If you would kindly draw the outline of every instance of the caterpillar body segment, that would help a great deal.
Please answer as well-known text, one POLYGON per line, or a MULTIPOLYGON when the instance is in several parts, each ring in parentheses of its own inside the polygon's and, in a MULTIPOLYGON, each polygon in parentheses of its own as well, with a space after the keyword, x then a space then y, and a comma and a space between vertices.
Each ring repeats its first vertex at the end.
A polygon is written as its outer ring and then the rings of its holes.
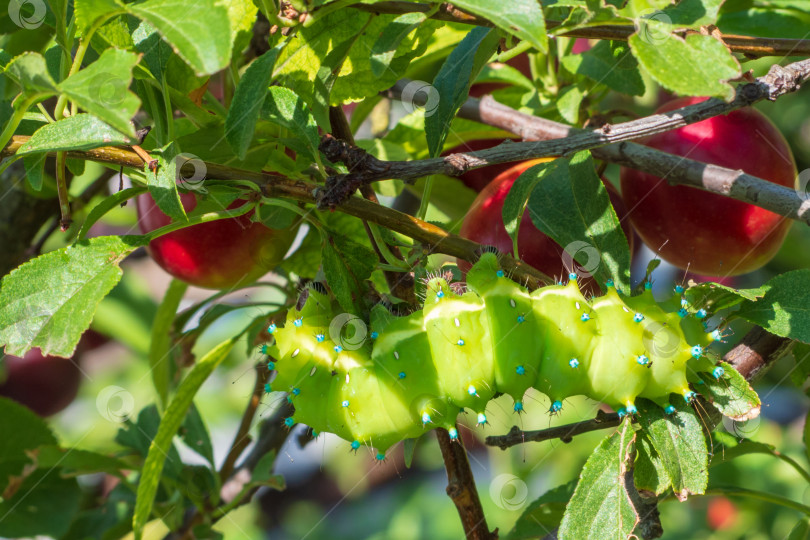
POLYGON ((352 443, 355 450, 361 445, 374 446, 384 458, 386 448, 404 439, 416 437, 438 426, 454 431, 457 414, 467 408, 475 413, 480 424, 486 423, 486 404, 500 392, 512 396, 516 412, 522 412, 524 392, 533 387, 550 397, 552 412, 558 412, 567 398, 579 394, 609 404, 618 411, 633 414, 637 397, 648 398, 669 412, 674 410, 669 401, 673 393, 688 401, 695 397, 687 383, 699 380, 697 372, 716 373, 716 366, 703 352, 714 339, 696 315, 683 314, 680 297, 658 304, 648 289, 636 297, 623 297, 611 286, 605 295, 588 300, 580 293, 575 274, 566 285, 552 285, 530 292, 504 276, 493 253, 485 253, 467 274, 467 291, 457 295, 441 276, 428 280, 423 309, 403 317, 393 317, 381 305, 372 310, 369 338, 357 345, 343 347, 339 336, 330 336, 330 321, 341 309, 324 293, 311 289, 303 308, 291 310, 284 326, 273 331, 277 342, 271 351, 278 360, 272 389, 288 391, 296 410, 293 421, 306 424, 318 432, 332 432, 352 443))

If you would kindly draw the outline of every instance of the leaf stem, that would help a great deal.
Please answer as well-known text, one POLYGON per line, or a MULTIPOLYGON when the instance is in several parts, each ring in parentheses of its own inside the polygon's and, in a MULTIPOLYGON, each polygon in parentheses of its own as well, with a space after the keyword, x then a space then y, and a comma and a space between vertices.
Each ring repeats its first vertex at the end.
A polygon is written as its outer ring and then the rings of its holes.
POLYGON ((706 495, 717 495, 736 496, 760 500, 788 508, 810 515, 810 506, 807 506, 782 496, 765 492, 733 486, 725 487, 718 486, 706 490, 706 495))

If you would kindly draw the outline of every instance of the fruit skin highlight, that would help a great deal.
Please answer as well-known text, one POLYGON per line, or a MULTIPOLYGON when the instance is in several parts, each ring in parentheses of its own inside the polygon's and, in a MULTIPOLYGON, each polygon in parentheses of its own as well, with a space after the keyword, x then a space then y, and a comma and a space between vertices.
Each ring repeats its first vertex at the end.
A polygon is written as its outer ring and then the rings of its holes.
MULTIPOLYGON (((665 260, 678 267, 700 274, 719 276, 739 275, 758 269, 771 260, 781 246, 791 224, 790 220, 759 207, 716 194, 685 186, 671 186, 661 179, 637 170, 621 168, 621 190, 633 225, 645 243, 665 260)), ((654 135, 641 141, 646 145, 679 156, 732 169, 741 169, 747 173, 791 189, 795 188, 797 169, 788 143, 768 118, 753 108, 747 107, 674 130, 654 135)), ((661 113, 704 101, 702 97, 685 97, 668 102, 656 111, 661 113)))
MULTIPOLYGON (((504 202, 508 193, 518 176, 533 165, 552 160, 548 158, 519 162, 499 174, 477 197, 472 204, 465 218, 459 233, 461 236, 485 245, 496 247, 499 252, 512 254, 513 248, 512 240, 508 234, 503 223, 502 212, 504 202)), ((524 212, 518 234, 518 246, 520 259, 540 271, 553 278, 566 277, 571 269, 565 268, 563 255, 564 249, 553 240, 535 227, 528 212, 524 212)), ((633 231, 626 217, 626 208, 618 191, 608 182, 602 179, 628 242, 631 254, 633 250, 633 231)), ((584 292, 590 295, 599 293, 600 289, 590 277, 579 282, 584 292)), ((462 272, 466 272, 470 267, 470 263, 458 258, 457 263, 462 272)))
POLYGON ((690 403, 696 395, 688 383, 698 381, 698 372, 720 378, 724 373, 704 351, 720 335, 706 330, 702 321, 708 314, 692 314, 694 306, 685 309, 681 287, 667 302, 656 302, 649 287, 637 297, 622 296, 610 285, 605 295, 588 300, 583 296, 574 273, 566 285, 551 285, 531 292, 506 277, 494 253, 484 253, 467 275, 467 291, 460 295, 441 276, 428 279, 424 309, 402 317, 393 316, 380 304, 371 311, 369 334, 363 342, 344 340, 331 329, 334 318, 343 311, 322 285, 309 287, 303 306, 289 310, 283 328, 271 323, 269 330, 276 342, 266 349, 277 374, 265 390, 290 392, 288 398, 295 407, 295 415, 284 420, 287 427, 303 422, 318 433, 331 432, 351 442, 351 448, 374 447, 380 460, 391 445, 441 426, 457 436, 455 422, 460 410, 470 408, 479 424, 486 424, 486 405, 499 392, 513 397, 515 412, 522 412, 524 393, 532 386, 550 397, 552 414, 560 410, 569 396, 582 395, 612 405, 621 415, 636 414, 636 398, 648 398, 670 414, 677 410, 673 403, 690 403))
MULTIPOLYGON (((147 250, 154 260, 167 272, 178 279, 199 287, 214 289, 228 289, 252 283, 279 264, 291 245, 296 233, 295 228, 281 230, 268 228, 261 223, 251 221, 252 211, 241 216, 193 225, 167 234, 151 241, 147 250)), ((141 231, 147 233, 171 223, 171 218, 161 211, 150 194, 144 193, 137 198, 138 223, 141 231)), ((185 211, 190 212, 197 206, 195 193, 179 193, 185 211)), ((244 204, 245 200, 238 200, 229 205, 229 209, 236 208, 244 204)))

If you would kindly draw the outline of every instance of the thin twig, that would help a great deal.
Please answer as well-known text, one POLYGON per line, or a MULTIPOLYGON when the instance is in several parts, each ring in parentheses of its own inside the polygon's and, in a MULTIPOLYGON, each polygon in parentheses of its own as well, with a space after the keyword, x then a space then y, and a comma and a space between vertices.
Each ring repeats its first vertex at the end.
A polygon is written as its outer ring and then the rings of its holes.
POLYGON ((227 456, 219 472, 220 480, 223 482, 229 478, 239 457, 251 441, 249 432, 254 417, 264 395, 265 391, 264 389, 270 373, 265 363, 260 363, 255 366, 256 376, 253 392, 244 412, 242 418, 241 422, 227 456))
MULTIPOLYGON (((388 271, 383 272, 391 292, 395 297, 403 300, 414 309, 419 303, 415 293, 415 284, 413 275, 409 273, 388 271)), ((329 107, 329 116, 333 135, 351 145, 356 145, 348 120, 341 106, 329 107)), ((363 219, 363 224, 370 242, 378 256, 381 263, 387 262, 375 239, 368 222, 363 219)), ((361 194, 366 200, 379 205, 378 198, 372 187, 367 184, 359 187, 361 194)), ((389 251, 400 261, 406 261, 398 246, 388 246, 389 251)))
MULTIPOLYGON (((471 261, 477 260, 483 248, 480 244, 445 231, 441 228, 408 215, 357 197, 352 197, 338 208, 341 212, 372 222, 412 238, 425 245, 433 252, 441 253, 471 261)), ((323 187, 307 182, 289 179, 283 176, 238 169, 215 163, 205 162, 206 179, 233 180, 244 180, 255 183, 261 187, 264 196, 286 198, 312 204, 316 202, 316 195, 323 187)), ((132 150, 119 147, 103 147, 90 150, 68 152, 69 157, 141 169, 145 162, 132 150)), ((517 261, 507 254, 502 254, 499 259, 501 266, 517 281, 532 289, 554 282, 550 277, 521 261, 517 261)), ((28 136, 14 136, 9 144, 0 153, 0 157, 14 154, 21 145, 28 140, 28 136)), ((189 175, 195 173, 193 164, 185 163, 181 173, 189 175)))
MULTIPOLYGON (((755 327, 745 335, 741 341, 724 356, 723 360, 731 365, 748 381, 754 380, 767 368, 786 353, 792 343, 789 339, 773 335, 759 327, 755 327)), ((596 418, 584 421, 542 430, 524 431, 515 426, 505 435, 486 437, 486 445, 499 447, 504 450, 510 447, 527 442, 536 442, 560 438, 564 442, 570 442, 572 437, 584 433, 618 426, 621 420, 617 413, 605 413, 600 410, 597 414, 596 418)))
POLYGON ((498 540, 498 528, 490 533, 475 484, 475 480, 471 470, 465 449, 460 439, 451 441, 448 431, 443 428, 437 428, 436 432, 448 478, 447 493, 455 505, 461 519, 467 540, 498 540))
MULTIPOLYGON (((810 39, 767 38, 728 34, 720 34, 719 37, 730 50, 754 58, 766 56, 810 56, 810 39)), ((624 25, 615 25, 593 26, 564 31, 558 36, 589 39, 612 40, 626 40, 638 30, 632 23, 624 25)), ((356 4, 350 7, 362 10, 390 14, 401 14, 415 12, 426 13, 436 8, 431 4, 400 1, 387 1, 370 4, 356 4)), ((438 20, 490 27, 494 26, 493 21, 463 11, 448 3, 443 3, 429 18, 438 20)), ((546 25, 549 30, 557 28, 561 23, 547 20, 546 25)), ((681 35, 691 32, 686 29, 676 32, 681 35)))

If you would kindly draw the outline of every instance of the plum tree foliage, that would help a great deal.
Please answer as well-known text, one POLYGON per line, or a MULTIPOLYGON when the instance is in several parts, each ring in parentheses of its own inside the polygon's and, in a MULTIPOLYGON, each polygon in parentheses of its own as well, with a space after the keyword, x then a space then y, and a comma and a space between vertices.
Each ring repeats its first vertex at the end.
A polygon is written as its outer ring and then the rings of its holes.
MULTIPOLYGON (((449 477, 448 495, 425 512, 454 504, 461 520, 426 532, 426 537, 511 538, 655 538, 679 523, 658 504, 719 494, 765 501, 783 509, 781 521, 759 521, 765 537, 792 520, 791 538, 805 538, 810 507, 795 494, 807 489, 807 464, 753 435, 762 403, 748 383, 791 351, 796 361, 789 382, 803 388, 810 342, 807 184, 808 150, 794 112, 767 120, 810 76, 810 8, 804 1, 642 0, 460 0, 455 2, 182 0, 8 0, 0 15, 0 339, 6 356, 0 366, 0 466, 0 537, 217 538, 229 513, 286 484, 275 469, 282 445, 321 445, 322 435, 295 425, 294 412, 354 441, 325 440, 324 462, 338 458, 332 448, 355 451, 355 468, 430 467, 422 452, 440 451, 449 477), (507 447, 606 429, 602 442, 574 441, 580 460, 522 453, 524 463, 475 483, 465 448, 484 431, 487 445, 507 447), (517 339, 472 298, 484 283, 497 315, 518 307, 503 291, 534 298, 516 320, 565 289, 565 310, 606 333, 572 332, 562 320, 537 326, 543 334, 517 339), (772 493, 746 476, 727 486, 712 466, 751 453, 770 455, 799 474, 791 494, 772 493), (97 384, 85 336, 101 333, 127 348, 143 370, 137 381, 115 363, 115 382, 97 384), (256 373, 243 413, 203 402, 201 388, 231 367, 256 373), (536 381, 551 400, 512 380, 530 365, 545 373, 558 364, 579 374, 574 424, 556 427, 566 374, 536 381), (414 371, 382 373, 403 355, 421 351, 412 365, 428 370, 406 388, 461 388, 461 394, 411 395, 392 387, 414 371), (143 285, 147 252, 171 277, 156 303, 143 285), (672 265, 715 275, 699 284, 655 259, 645 267, 641 240, 672 265), (649 400, 632 401, 604 381, 628 384, 647 376, 649 400), (223 457, 211 433, 214 421, 237 434, 223 457), (68 426, 103 426, 104 437, 64 436, 68 426), (537 355, 540 341, 554 344, 541 362, 515 363, 520 355, 537 355), (611 357, 635 344, 634 364, 618 368, 611 357), (571 473, 537 482, 539 462, 571 473), (494 371, 477 386, 458 382, 487 365, 494 371), (495 395, 500 378, 507 378, 516 403, 495 395), (462 322, 476 329, 476 336, 448 337, 462 322), (80 401, 59 416, 42 419, 70 404, 78 382, 80 401), (367 434, 357 422, 360 416, 381 421, 367 434), (389 454, 371 451, 383 431, 389 454), (299 397, 302 387, 320 394, 310 403, 299 397), (506 169, 498 191, 485 184, 506 169), (298 357, 294 373, 275 365, 298 357), (445 296, 453 308, 427 309, 445 296), (678 348, 678 369, 664 363, 673 353, 678 348), (481 393, 488 411, 471 408, 481 393), (683 101, 652 112, 675 95, 683 101), (409 417, 402 429, 382 426, 409 417), (476 414, 455 417, 460 405, 476 414), (681 386, 654 388, 661 379, 681 386), (280 334, 300 341, 276 344, 280 334)), ((726 527, 713 513, 709 527, 726 527)))

